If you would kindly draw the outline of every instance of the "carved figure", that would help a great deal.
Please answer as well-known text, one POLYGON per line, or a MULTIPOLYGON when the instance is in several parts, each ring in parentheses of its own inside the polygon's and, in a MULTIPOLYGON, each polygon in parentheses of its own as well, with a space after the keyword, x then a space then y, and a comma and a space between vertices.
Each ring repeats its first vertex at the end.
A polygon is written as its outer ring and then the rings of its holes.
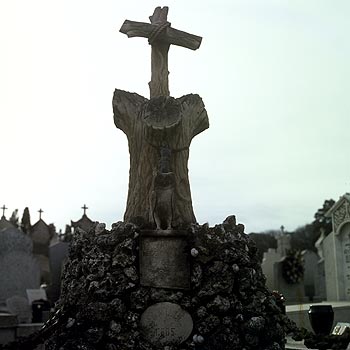
POLYGON ((152 192, 151 199, 151 208, 153 216, 153 219, 156 224, 156 228, 159 230, 169 230, 172 228, 172 224, 174 208, 173 204, 174 198, 175 180, 175 176, 173 172, 164 173, 158 172, 154 179, 154 188, 152 192))
POLYGON ((160 150, 159 168, 153 179, 153 190, 150 198, 151 222, 153 221, 156 225, 157 230, 169 230, 172 228, 172 224, 174 213, 174 192, 176 183, 175 180, 175 174, 170 171, 171 150, 169 147, 163 146, 160 150))

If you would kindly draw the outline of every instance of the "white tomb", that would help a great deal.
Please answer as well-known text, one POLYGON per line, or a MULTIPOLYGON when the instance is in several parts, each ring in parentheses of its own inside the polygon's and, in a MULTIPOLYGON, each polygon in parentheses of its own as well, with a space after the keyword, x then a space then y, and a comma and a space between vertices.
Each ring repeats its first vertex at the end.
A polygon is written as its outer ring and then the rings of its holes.
POLYGON ((346 193, 336 202, 326 215, 332 218, 333 231, 323 240, 323 251, 325 262, 325 271, 327 298, 328 301, 350 301, 350 194, 346 193))
POLYGON ((267 253, 265 251, 263 261, 261 266, 264 274, 266 278, 266 286, 271 290, 276 290, 282 293, 286 300, 286 304, 297 303, 301 303, 305 302, 305 295, 304 286, 302 282, 291 284, 287 283, 283 276, 283 262, 288 252, 291 248, 291 238, 289 234, 280 233, 276 238, 277 240, 277 249, 269 248, 267 253))

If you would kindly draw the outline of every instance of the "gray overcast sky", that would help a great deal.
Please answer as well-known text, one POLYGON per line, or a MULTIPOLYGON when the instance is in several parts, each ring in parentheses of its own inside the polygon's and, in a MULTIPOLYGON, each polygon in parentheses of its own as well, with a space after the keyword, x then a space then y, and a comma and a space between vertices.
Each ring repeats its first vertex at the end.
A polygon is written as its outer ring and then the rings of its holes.
POLYGON ((118 31, 125 19, 147 22, 155 6, 170 6, 168 18, 174 27, 203 37, 202 46, 196 51, 171 46, 169 60, 171 96, 178 97, 190 93, 197 93, 203 98, 210 120, 210 128, 195 138, 191 145, 189 168, 194 209, 199 223, 219 224, 228 215, 235 214, 238 221, 246 225, 246 232, 276 229, 283 225, 290 231, 312 220, 314 213, 328 197, 336 199, 350 189, 350 118, 350 40, 350 2, 346 0, 193 0, 146 1, 88 0, 13 0, 0 2, 0 131, 1 165, 0 188, 0 205, 7 204, 9 214, 17 207, 21 214, 25 206, 30 206, 32 223, 38 219, 38 208, 44 209, 43 219, 63 229, 66 223, 80 218, 84 202, 90 207, 88 214, 92 219, 109 224, 122 219, 127 195, 129 160, 126 136, 113 125, 111 100, 115 87, 149 97, 148 82, 150 78, 150 47, 144 38, 129 39, 118 31))

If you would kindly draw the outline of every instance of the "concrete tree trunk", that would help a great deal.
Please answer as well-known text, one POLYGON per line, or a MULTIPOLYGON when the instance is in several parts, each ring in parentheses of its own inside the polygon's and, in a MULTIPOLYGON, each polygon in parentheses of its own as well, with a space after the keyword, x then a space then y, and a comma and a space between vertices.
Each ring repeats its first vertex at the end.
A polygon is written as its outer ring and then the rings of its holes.
POLYGON ((129 184, 127 204, 124 219, 128 222, 140 222, 153 223, 151 208, 151 197, 153 189, 153 180, 159 168, 160 152, 161 147, 168 147, 172 152, 170 163, 170 170, 175 176, 175 182, 173 208, 173 219, 172 226, 176 227, 182 224, 195 223, 196 219, 193 211, 188 172, 189 147, 193 137, 209 127, 208 116, 201 98, 197 95, 190 94, 177 99, 166 96, 162 96, 149 100, 135 93, 131 93, 120 90, 115 90, 113 101, 114 119, 115 125, 125 133, 128 139, 130 158, 129 184))

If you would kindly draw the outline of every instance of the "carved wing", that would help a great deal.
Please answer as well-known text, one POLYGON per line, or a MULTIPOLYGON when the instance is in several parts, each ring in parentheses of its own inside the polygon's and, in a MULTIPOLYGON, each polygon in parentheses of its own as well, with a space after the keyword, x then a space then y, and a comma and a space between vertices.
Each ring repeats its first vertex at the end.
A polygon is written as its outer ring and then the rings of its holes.
POLYGON ((182 96, 179 100, 181 104, 183 113, 183 121, 186 125, 186 128, 183 129, 188 131, 190 134, 188 136, 190 141, 192 138, 206 129, 209 128, 209 121, 207 113, 202 99, 199 95, 195 94, 190 94, 188 95, 182 96))
POLYGON ((148 100, 146 98, 135 93, 131 93, 123 90, 115 89, 112 104, 113 104, 114 120, 116 127, 120 129, 128 136, 137 117, 139 110, 140 106, 148 100))

